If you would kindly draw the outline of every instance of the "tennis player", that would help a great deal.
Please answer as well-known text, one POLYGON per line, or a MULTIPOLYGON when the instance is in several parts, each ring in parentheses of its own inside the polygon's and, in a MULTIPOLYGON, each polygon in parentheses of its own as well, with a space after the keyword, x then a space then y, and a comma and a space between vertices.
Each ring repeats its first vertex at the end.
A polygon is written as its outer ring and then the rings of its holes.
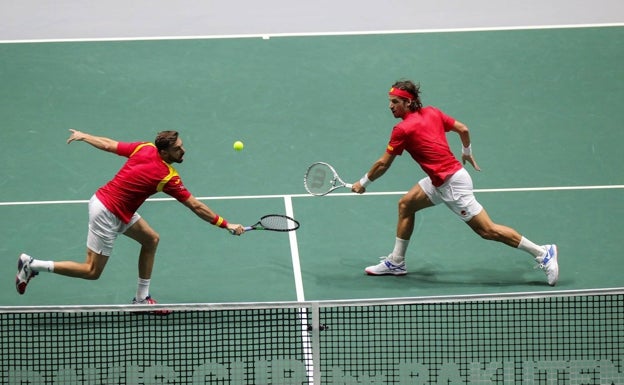
POLYGON ((381 177, 391 166, 396 156, 407 151, 427 175, 416 184, 399 200, 397 232, 393 251, 378 264, 366 268, 365 272, 370 275, 403 275, 407 273, 405 255, 414 227, 416 211, 443 203, 465 222, 484 239, 497 241, 526 252, 533 256, 538 265, 546 274, 548 284, 554 286, 558 279, 557 246, 553 244, 547 245, 537 245, 521 235, 514 229, 493 222, 474 196, 472 179, 466 169, 461 165, 467 162, 476 170, 481 171, 472 154, 470 135, 467 126, 434 107, 430 106, 423 107, 420 98, 420 86, 409 80, 395 82, 389 92, 389 107, 395 117, 402 120, 393 128, 386 150, 365 175, 352 186, 352 192, 363 194, 371 182, 381 177), (463 146, 461 164, 454 156, 445 137, 450 130, 458 134, 463 146))
POLYGON ((112 252, 114 243, 119 234, 123 234, 136 241, 141 245, 138 264, 138 283, 136 295, 132 302, 136 304, 155 304, 156 302, 149 294, 150 281, 156 252, 160 237, 136 211, 149 196, 161 191, 175 198, 204 220, 216 226, 230 231, 237 235, 243 234, 244 228, 239 224, 233 224, 216 214, 206 205, 194 197, 185 187, 172 163, 182 163, 185 152, 182 141, 176 131, 164 131, 157 134, 154 143, 146 142, 119 142, 108 138, 95 136, 70 128, 71 134, 66 142, 83 141, 101 150, 113 153, 128 158, 114 178, 96 191, 89 201, 89 227, 87 239, 87 253, 85 262, 81 263, 70 261, 55 262, 35 259, 26 254, 19 255, 16 288, 19 294, 24 294, 29 280, 42 271, 51 272, 66 276, 94 280, 99 278, 112 252))

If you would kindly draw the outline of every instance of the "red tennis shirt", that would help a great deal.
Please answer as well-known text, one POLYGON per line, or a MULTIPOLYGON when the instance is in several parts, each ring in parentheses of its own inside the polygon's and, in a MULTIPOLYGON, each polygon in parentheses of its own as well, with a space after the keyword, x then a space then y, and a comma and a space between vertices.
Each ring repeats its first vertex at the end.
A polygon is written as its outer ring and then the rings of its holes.
POLYGON ((400 155, 406 150, 431 179, 434 186, 438 187, 443 184, 446 178, 452 175, 463 167, 450 150, 446 136, 446 132, 450 131, 455 123, 455 119, 445 114, 437 108, 429 106, 409 114, 393 128, 386 152, 392 155, 400 155))
POLYGON ((129 158, 111 181, 107 183, 96 191, 96 195, 103 205, 125 223, 129 223, 133 215, 148 197, 160 191, 164 192, 181 202, 186 201, 191 195, 182 182, 176 170, 169 164, 163 161, 153 143, 145 142, 136 142, 132 143, 118 142, 116 154, 129 158))

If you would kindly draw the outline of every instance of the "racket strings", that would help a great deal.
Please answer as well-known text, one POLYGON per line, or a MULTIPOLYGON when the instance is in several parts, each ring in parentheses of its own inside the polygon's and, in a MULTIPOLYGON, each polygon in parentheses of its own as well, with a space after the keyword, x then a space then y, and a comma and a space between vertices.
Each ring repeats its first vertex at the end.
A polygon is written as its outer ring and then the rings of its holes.
POLYGON ((277 215, 271 215, 261 218, 260 224, 265 228, 282 231, 288 231, 297 229, 299 227, 299 223, 293 219, 285 216, 277 215))
POLYGON ((330 168, 324 164, 315 164, 307 171, 305 178, 305 186, 310 193, 323 194, 329 191, 337 185, 338 179, 330 168))

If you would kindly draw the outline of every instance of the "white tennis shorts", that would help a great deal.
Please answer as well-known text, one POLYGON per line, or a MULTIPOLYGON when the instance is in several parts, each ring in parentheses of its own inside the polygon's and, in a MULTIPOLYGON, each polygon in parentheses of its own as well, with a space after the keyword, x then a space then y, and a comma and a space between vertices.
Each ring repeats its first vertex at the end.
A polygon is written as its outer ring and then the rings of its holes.
POLYGON ((429 177, 424 178, 419 181, 419 184, 433 204, 437 204, 443 203, 448 207, 463 220, 467 222, 482 211, 483 207, 476 199, 473 192, 473 183, 469 173, 463 167, 450 177, 440 187, 435 187, 432 183, 429 177))
POLYGON ((112 252, 114 243, 119 234, 123 234, 128 228, 138 221, 142 217, 136 212, 127 225, 106 208, 98 198, 94 194, 91 198, 88 205, 89 213, 89 228, 87 240, 87 247, 91 250, 99 254, 110 256, 112 252))

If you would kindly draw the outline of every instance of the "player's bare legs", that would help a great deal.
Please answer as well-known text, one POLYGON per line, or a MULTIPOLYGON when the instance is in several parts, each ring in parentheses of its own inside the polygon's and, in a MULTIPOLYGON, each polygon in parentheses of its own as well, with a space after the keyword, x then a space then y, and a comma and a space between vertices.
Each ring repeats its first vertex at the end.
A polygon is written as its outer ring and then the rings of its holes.
POLYGON ((364 271, 370 275, 403 275, 407 273, 404 260, 406 251, 412 234, 414 229, 416 212, 434 205, 425 193, 419 184, 415 184, 399 201, 398 206, 398 217, 395 244, 393 252, 382 260, 379 264, 367 267, 364 271))
POLYGON ((433 206, 433 204, 427 196, 419 184, 415 184, 399 201, 398 206, 398 219, 396 237, 405 240, 409 240, 414 230, 415 218, 415 214, 416 212, 425 208, 433 206))
POLYGON ((492 221, 484 208, 482 211, 471 219, 467 223, 478 235, 485 239, 500 242, 515 248, 519 246, 522 237, 515 229, 502 225, 497 224, 492 221))
POLYGON ((109 257, 95 252, 87 248, 87 254, 85 262, 81 263, 72 261, 64 261, 54 262, 54 273, 66 276, 91 280, 95 280, 99 278, 105 267, 108 261, 109 257))
POLYGON ((532 255, 537 263, 539 268, 545 271, 549 285, 553 286, 557 283, 559 274, 557 256, 557 246, 553 244, 541 246, 534 243, 524 237, 512 228, 494 223, 490 218, 485 209, 484 209, 467 223, 472 229, 484 239, 491 240, 503 243, 512 247, 520 249, 532 255))
MULTIPOLYGON (((135 304, 156 304, 156 302, 150 295, 149 290, 152 272, 155 256, 159 241, 159 234, 149 226, 149 225, 142 217, 128 229, 124 234, 134 240, 141 244, 141 248, 139 256, 138 267, 139 276, 136 295, 132 302, 135 304)), ((172 311, 163 309, 151 312, 158 315, 168 315, 172 311)))
MULTIPOLYGON (((125 234, 141 244, 141 249, 139 259, 139 278, 150 279, 159 238, 158 234, 142 218, 127 230, 125 234)), ((61 275, 92 280, 98 279, 106 266, 109 257, 87 249, 87 254, 85 262, 81 263, 72 261, 62 261, 54 263, 54 272, 61 275)))
POLYGON ((159 234, 149 226, 149 225, 142 217, 128 229, 124 234, 134 240, 141 244, 141 248, 139 256, 138 266, 139 278, 146 279, 150 279, 151 277, 156 252, 159 241, 159 234))

